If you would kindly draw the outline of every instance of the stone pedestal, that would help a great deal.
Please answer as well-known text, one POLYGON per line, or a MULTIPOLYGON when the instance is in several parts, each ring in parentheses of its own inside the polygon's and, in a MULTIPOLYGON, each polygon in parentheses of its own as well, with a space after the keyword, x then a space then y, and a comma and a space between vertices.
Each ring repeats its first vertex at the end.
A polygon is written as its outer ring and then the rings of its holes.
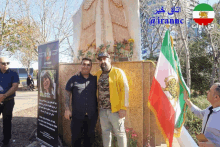
MULTIPOLYGON (((140 61, 130 62, 124 61, 126 62, 113 62, 112 65, 120 68, 124 71, 127 77, 129 85, 129 104, 128 115, 126 119, 126 126, 133 129, 138 135, 138 147, 144 147, 148 142, 153 146, 160 145, 163 141, 162 136, 156 125, 156 122, 154 117, 151 113, 147 106, 148 98, 149 93, 152 79, 153 79, 155 67, 151 62, 144 62, 140 61)), ((71 144, 71 139, 70 122, 64 118, 65 103, 65 99, 64 95, 66 82, 67 82, 69 78, 79 71, 80 64, 60 64, 59 69, 59 103, 60 107, 59 129, 60 135, 62 135, 65 142, 69 145, 71 144)), ((98 63, 93 63, 93 65, 91 73, 94 74, 100 68, 98 63)), ((99 127, 99 124, 96 125, 99 127)))

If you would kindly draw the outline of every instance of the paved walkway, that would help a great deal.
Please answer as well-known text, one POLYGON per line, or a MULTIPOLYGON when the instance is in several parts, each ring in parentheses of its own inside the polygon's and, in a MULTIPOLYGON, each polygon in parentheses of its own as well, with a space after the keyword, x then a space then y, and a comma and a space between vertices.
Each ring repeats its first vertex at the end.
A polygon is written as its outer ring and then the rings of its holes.
POLYGON ((38 95, 38 91, 17 91, 16 94, 15 101, 15 105, 13 111, 13 113, 18 112, 18 111, 26 109, 37 105, 38 100, 37 95, 38 95))
MULTIPOLYGON (((31 107, 36 106, 37 106, 38 101, 37 94, 38 96, 38 91, 17 91, 16 93, 15 100, 15 104, 13 110, 13 115, 17 112, 31 107)), ((1 118, 2 118, 2 114, 0 117, 1 118)))
MULTIPOLYGON (((28 139, 30 136, 32 132, 36 127, 37 109, 37 104, 38 98, 37 100, 38 91, 18 91, 16 92, 15 103, 13 112, 12 127, 12 138, 10 142, 10 147, 25 147, 37 139, 34 138, 31 140, 28 139)), ((0 117, 0 142, 3 138, 2 131, 3 126, 2 119, 2 114, 0 117)))
MULTIPOLYGON (((32 115, 29 116, 28 108, 30 108, 30 110, 34 112, 31 113, 36 113, 37 107, 35 107, 33 106, 37 106, 38 98, 37 99, 38 91, 18 91, 16 92, 15 103, 14 109, 13 111, 13 115, 22 117, 22 115, 24 115, 25 114, 27 118, 23 117, 26 119, 25 121, 28 121, 29 123, 33 124, 34 121, 37 121, 35 120, 30 120, 32 115), (23 109, 26 112, 22 112, 23 109), (32 108, 34 107, 34 109, 32 108), (25 110, 26 109, 28 110, 25 110)), ((30 145, 27 147, 40 147, 40 144, 37 142, 36 141, 31 143, 32 142, 27 139, 24 139, 23 142, 25 141, 26 146, 28 144, 30 145), (32 144, 29 144, 30 143, 32 144)), ((20 135, 16 133, 15 134, 17 135, 13 135, 13 139, 12 140, 16 141, 11 143, 12 146, 21 146, 21 144, 17 143, 20 138, 17 138, 15 137, 20 135)), ((178 141, 174 137, 173 146, 174 147, 179 147, 178 141)), ((32 125, 28 127, 32 129, 31 131, 32 131, 34 127, 32 125)), ((166 145, 164 144, 160 146, 158 147, 166 147, 166 145)), ((19 120, 15 120, 15 118, 14 117, 14 121, 17 123, 19 120)), ((27 134, 25 138, 29 137, 30 134, 27 134)), ((20 120, 22 125, 24 123, 22 123, 24 120, 22 120, 20 120)), ((2 127, 2 123, 1 122, 0 127, 2 127)), ((32 116, 35 116, 36 118, 36 114, 32 116)), ((31 133, 30 130, 29 133, 31 133)), ((2 117, 1 115, 0 118, 2 117)), ((22 128, 25 126, 21 127, 22 128)))

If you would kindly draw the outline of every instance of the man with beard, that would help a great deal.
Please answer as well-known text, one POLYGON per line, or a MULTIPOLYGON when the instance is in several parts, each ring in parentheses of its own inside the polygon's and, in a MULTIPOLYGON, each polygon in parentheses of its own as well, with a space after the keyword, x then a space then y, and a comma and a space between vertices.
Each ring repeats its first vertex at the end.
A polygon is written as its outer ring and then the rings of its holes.
POLYGON ((102 132, 103 144, 104 147, 110 147, 111 145, 112 131, 113 131, 117 138, 118 144, 119 147, 127 147, 127 141, 124 124, 126 113, 126 107, 128 107, 128 101, 129 91, 128 82, 125 74, 124 71, 119 68, 114 67, 111 65, 111 61, 110 56, 108 53, 105 52, 98 55, 99 64, 101 68, 96 74, 97 75, 98 91, 99 114, 102 132))
POLYGON ((3 117, 3 133, 4 139, 2 140, 3 146, 7 146, 8 145, 11 138, 11 127, 12 113, 15 102, 14 104, 15 91, 18 89, 19 80, 19 77, 17 73, 16 72, 9 69, 9 63, 10 65, 9 59, 5 58, 6 57, 1 57, 0 60, 0 101, 0 116, 2 113, 3 117))
POLYGON ((65 118, 69 120, 71 116, 72 118, 71 124, 72 138, 72 145, 75 147, 80 147, 81 145, 81 139, 82 131, 84 131, 84 146, 87 147, 91 147, 94 141, 95 129, 96 124, 98 115, 97 105, 97 99, 96 95, 97 89, 97 78, 96 76, 92 76, 90 73, 92 67, 92 63, 91 59, 85 58, 83 58, 81 64, 81 72, 76 75, 72 76, 69 80, 66 85, 66 94, 65 92, 66 101, 65 118), (72 93, 72 114, 69 108, 70 100, 70 96, 72 93))

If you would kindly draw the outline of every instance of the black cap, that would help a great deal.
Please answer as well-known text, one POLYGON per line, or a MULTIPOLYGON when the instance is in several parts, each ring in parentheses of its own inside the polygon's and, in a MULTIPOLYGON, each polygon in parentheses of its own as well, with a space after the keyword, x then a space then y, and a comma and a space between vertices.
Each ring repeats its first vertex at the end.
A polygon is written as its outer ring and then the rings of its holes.
POLYGON ((110 56, 107 52, 103 52, 99 54, 97 59, 100 60, 101 57, 106 57, 110 58, 110 56))

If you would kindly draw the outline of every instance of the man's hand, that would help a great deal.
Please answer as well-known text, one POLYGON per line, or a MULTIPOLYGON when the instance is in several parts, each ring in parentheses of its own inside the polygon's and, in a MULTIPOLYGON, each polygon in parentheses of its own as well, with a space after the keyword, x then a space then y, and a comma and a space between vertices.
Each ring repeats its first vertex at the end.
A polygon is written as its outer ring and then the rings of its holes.
POLYGON ((124 110, 120 109, 118 113, 119 113, 119 117, 122 118, 126 116, 126 110, 124 110))
POLYGON ((198 142, 199 146, 200 147, 215 147, 215 146, 212 142, 208 141, 209 142, 198 142))
POLYGON ((184 99, 185 101, 189 101, 188 96, 188 94, 186 90, 184 92, 184 99))
POLYGON ((6 97, 3 95, 5 94, 0 94, 0 104, 6 97))
POLYGON ((3 94, 0 94, 0 104, 2 102, 4 97, 3 98, 3 94))
POLYGON ((67 120, 70 120, 70 118, 72 115, 70 110, 68 108, 67 110, 66 108, 65 113, 64 115, 67 120))
POLYGON ((190 109, 192 106, 192 102, 189 100, 187 91, 185 89, 184 94, 184 99, 186 103, 189 107, 190 109))

